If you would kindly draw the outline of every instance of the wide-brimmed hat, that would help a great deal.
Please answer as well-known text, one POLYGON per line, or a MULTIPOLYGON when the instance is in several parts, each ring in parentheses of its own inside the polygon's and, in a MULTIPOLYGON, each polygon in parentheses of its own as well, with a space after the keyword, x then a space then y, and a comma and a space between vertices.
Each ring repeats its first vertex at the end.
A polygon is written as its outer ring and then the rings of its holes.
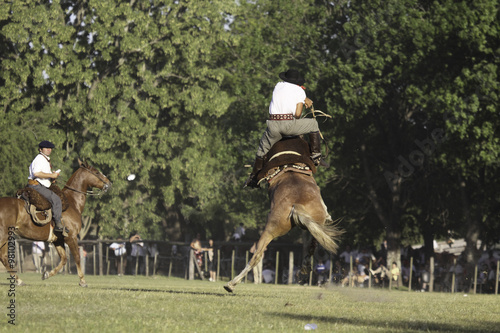
POLYGON ((293 69, 290 69, 285 72, 280 73, 279 76, 281 79, 287 82, 298 85, 303 85, 305 82, 305 80, 298 71, 293 69))
POLYGON ((55 148, 55 146, 52 142, 44 140, 39 143, 39 148, 55 148))

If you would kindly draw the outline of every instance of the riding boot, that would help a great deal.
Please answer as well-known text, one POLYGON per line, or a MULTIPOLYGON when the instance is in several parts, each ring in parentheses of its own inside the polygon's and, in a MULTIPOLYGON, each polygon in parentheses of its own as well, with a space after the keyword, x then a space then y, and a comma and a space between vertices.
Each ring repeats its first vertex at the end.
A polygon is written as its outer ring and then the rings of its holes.
POLYGON ((68 236, 69 230, 68 228, 64 227, 61 221, 59 220, 60 221, 55 221, 55 225, 54 230, 56 232, 62 232, 63 236, 66 237, 68 236))
POLYGON ((257 178, 256 178, 261 169, 262 169, 264 160, 260 157, 256 157, 254 164, 253 169, 247 180, 245 182, 244 187, 258 188, 259 187, 258 183, 257 178))
POLYGON ((321 151, 321 139, 320 132, 312 132, 310 133, 309 134, 309 138, 311 153, 311 157, 316 167, 320 164, 322 156, 321 151))

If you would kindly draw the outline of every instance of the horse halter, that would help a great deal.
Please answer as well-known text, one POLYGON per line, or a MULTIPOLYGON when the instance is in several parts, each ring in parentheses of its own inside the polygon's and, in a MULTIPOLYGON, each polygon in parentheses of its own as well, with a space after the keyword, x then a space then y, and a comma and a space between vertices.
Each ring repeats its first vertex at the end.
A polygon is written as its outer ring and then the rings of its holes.
POLYGON ((84 166, 80 166, 82 169, 90 173, 95 176, 104 184, 103 189, 98 191, 88 190, 84 192, 74 188, 67 185, 64 185, 64 187, 75 192, 80 193, 86 195, 96 196, 100 196, 101 194, 106 192, 109 188, 110 186, 108 185, 109 179, 107 183, 101 176, 103 175, 99 172, 95 173, 90 170, 89 169, 89 168, 84 166))

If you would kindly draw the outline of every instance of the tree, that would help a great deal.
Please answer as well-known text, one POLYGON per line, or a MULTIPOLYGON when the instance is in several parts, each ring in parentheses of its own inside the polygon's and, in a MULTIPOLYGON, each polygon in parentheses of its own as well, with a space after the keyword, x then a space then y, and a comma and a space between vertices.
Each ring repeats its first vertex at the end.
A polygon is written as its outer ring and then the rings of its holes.
MULTIPOLYGON (((446 211, 456 208, 456 195, 437 192, 435 180, 455 169, 457 160, 463 160, 459 167, 463 170, 475 170, 464 159, 463 150, 475 150, 478 144, 450 138, 461 132, 477 132, 474 127, 491 129, 480 132, 486 142, 497 142, 493 129, 498 125, 498 120, 489 121, 498 102, 483 104, 483 119, 473 118, 477 125, 472 124, 471 118, 454 129, 446 118, 451 110, 456 110, 457 101, 474 98, 474 92, 464 90, 463 78, 467 78, 467 86, 480 79, 490 82, 483 95, 497 95, 498 85, 492 85, 495 80, 494 50, 498 49, 497 40, 491 36, 498 33, 498 29, 488 29, 498 25, 495 20, 494 0, 469 5, 447 1, 430 3, 423 1, 368 1, 343 3, 324 4, 323 40, 317 48, 327 51, 310 65, 318 67, 318 89, 322 90, 327 108, 335 113, 336 127, 330 132, 341 143, 333 153, 340 176, 338 181, 344 189, 343 198, 361 198, 356 204, 369 201, 370 209, 357 220, 373 212, 385 230, 392 259, 398 259, 402 233, 411 226, 406 217, 419 218, 420 230, 428 228, 429 219, 435 221, 446 211), (422 198, 440 198, 440 205, 431 207, 422 198)), ((438 188, 442 192, 451 184, 456 191, 461 183, 451 177, 438 188)), ((487 155, 492 160, 498 148, 488 145, 488 153, 477 151, 476 157, 487 155)), ((348 207, 352 207, 351 203, 342 203, 348 207)), ((354 208, 355 214, 363 211, 354 208)))

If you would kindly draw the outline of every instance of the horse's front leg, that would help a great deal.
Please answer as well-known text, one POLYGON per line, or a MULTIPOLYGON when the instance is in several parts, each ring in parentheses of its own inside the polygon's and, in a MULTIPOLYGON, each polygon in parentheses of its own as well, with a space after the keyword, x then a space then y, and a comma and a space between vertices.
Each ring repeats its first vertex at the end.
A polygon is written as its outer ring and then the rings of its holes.
POLYGON ((264 231, 259 240, 256 247, 256 251, 249 262, 239 275, 229 282, 224 286, 225 290, 229 292, 232 292, 237 284, 239 284, 246 275, 261 261, 265 250, 268 244, 272 241, 274 237, 268 232, 264 231))
POLYGON ((75 261, 76 266, 78 275, 80 279, 79 285, 82 287, 87 287, 87 283, 85 281, 84 277, 83 270, 81 267, 81 261, 79 249, 78 244, 76 237, 70 237, 72 238, 67 238, 66 242, 67 242, 68 246, 75 261))
POLYGON ((58 273, 66 263, 67 262, 67 258, 66 253, 64 246, 64 242, 62 240, 58 240, 54 245, 58 254, 60 258, 60 261, 58 265, 53 269, 49 272, 44 272, 42 275, 42 280, 48 279, 58 273))

